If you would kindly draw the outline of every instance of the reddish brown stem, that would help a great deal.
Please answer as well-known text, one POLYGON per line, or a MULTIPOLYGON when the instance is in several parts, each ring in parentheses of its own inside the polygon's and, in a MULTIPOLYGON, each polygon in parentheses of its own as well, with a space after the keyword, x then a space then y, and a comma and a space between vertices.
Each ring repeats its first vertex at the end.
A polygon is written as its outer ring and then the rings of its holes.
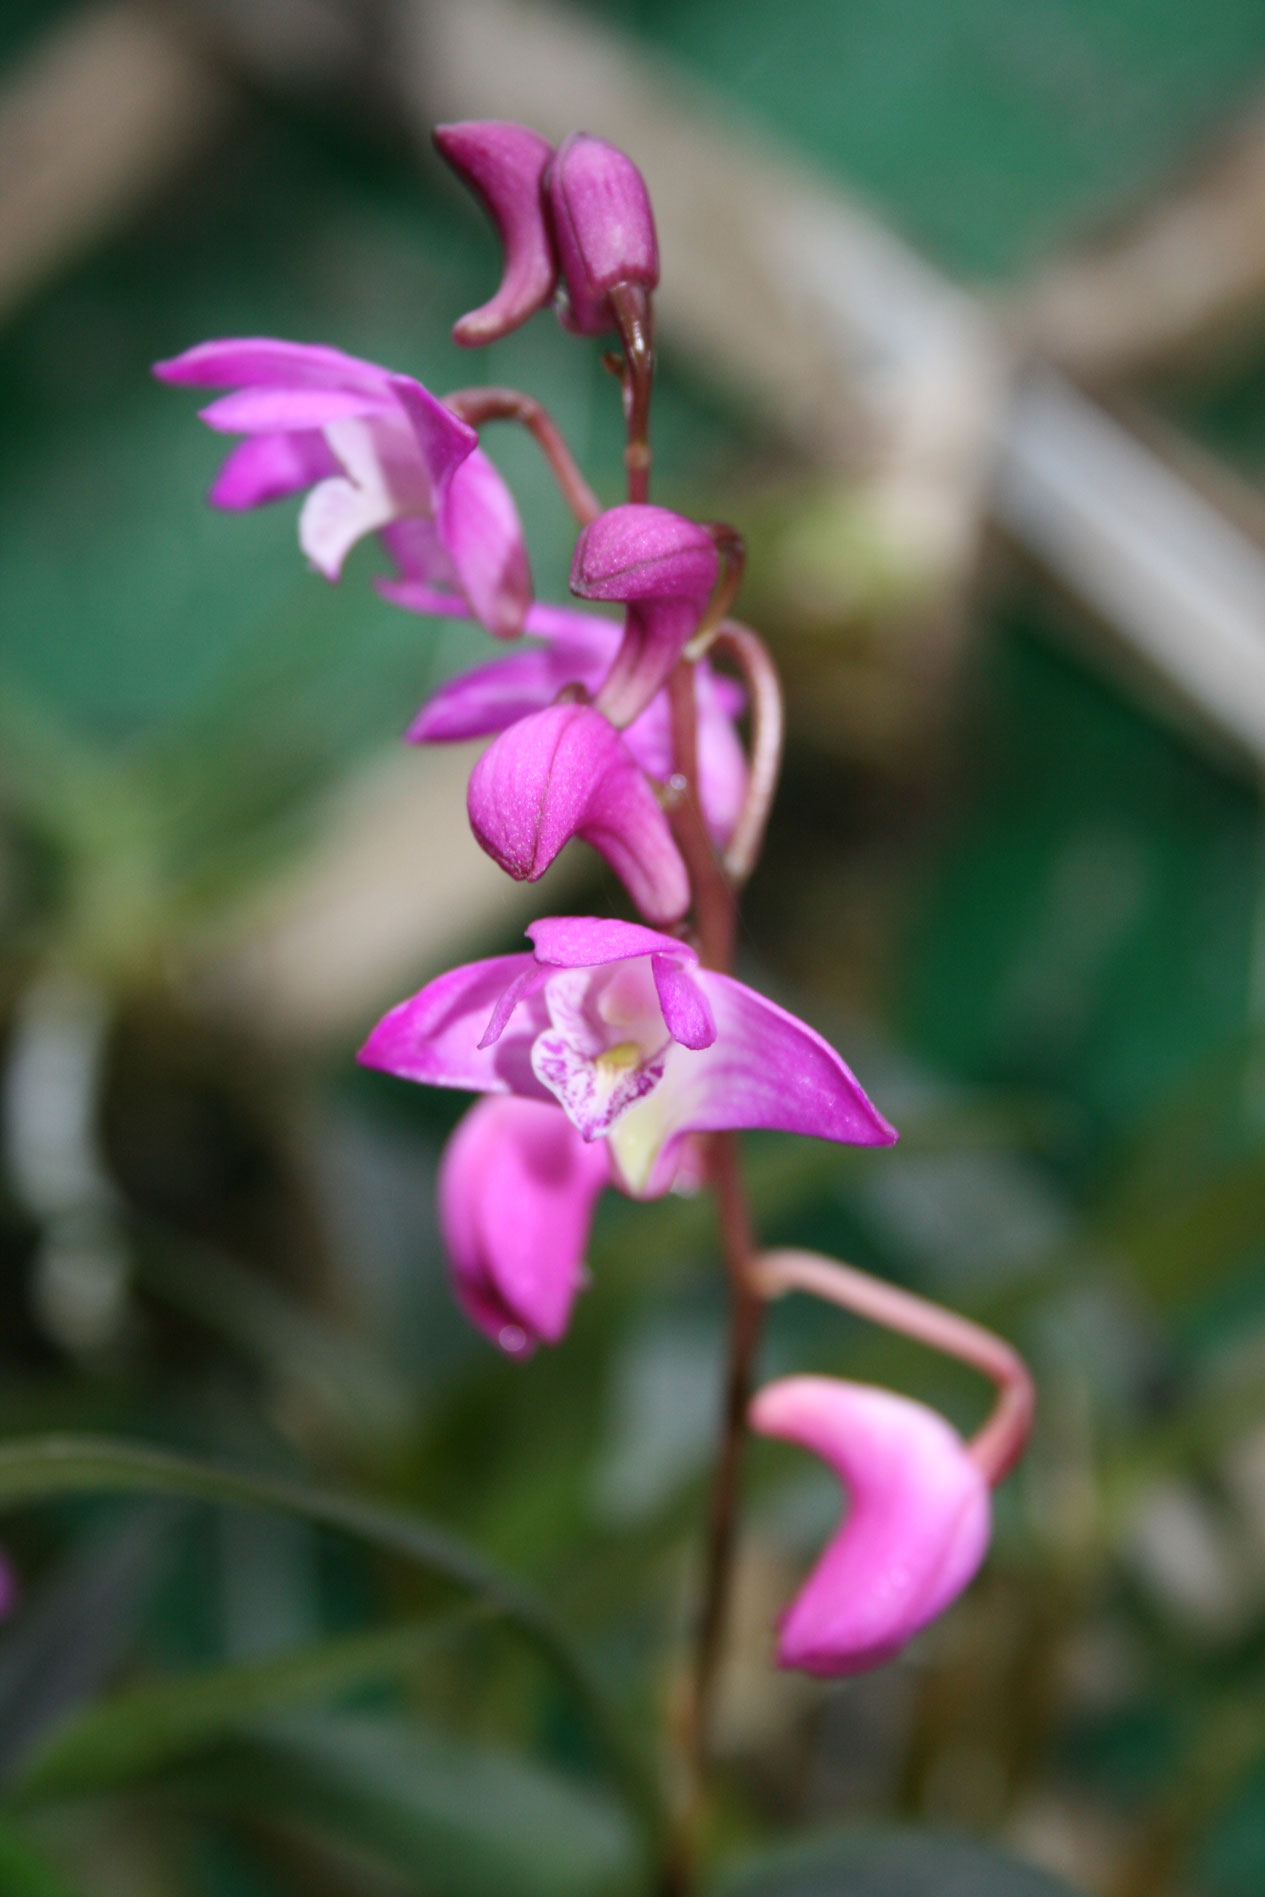
POLYGON ((854 1268, 809 1252, 789 1249, 763 1253, 752 1265, 749 1280, 752 1291, 767 1299, 798 1290, 831 1302, 955 1357, 989 1377, 997 1387, 998 1396, 990 1417, 969 1444, 971 1454, 992 1485, 1002 1480, 1022 1455, 1034 1420, 1035 1392, 1031 1375, 1019 1354, 1000 1337, 952 1311, 854 1268))
POLYGON ((648 434, 654 369, 652 300, 647 292, 638 285, 620 284, 610 291, 609 299, 619 329, 624 353, 623 385, 626 429, 627 496, 630 502, 643 503, 648 499, 651 456, 648 434))
POLYGON ((516 421, 530 432, 543 454, 568 505, 581 525, 588 525, 600 511, 600 504, 584 478, 557 425, 541 403, 521 392, 501 387, 478 387, 455 391, 444 398, 445 404, 474 428, 494 420, 516 421))

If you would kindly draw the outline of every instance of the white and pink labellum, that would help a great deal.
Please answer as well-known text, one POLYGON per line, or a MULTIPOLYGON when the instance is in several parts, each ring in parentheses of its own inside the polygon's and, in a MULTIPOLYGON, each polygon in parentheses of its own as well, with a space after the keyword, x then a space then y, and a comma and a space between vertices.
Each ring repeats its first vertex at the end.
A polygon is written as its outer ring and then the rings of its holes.
POLYGON ((449 971, 384 1017, 359 1053, 362 1063, 419 1082, 556 1102, 585 1140, 606 1140, 614 1182, 633 1197, 654 1197, 670 1189, 692 1152, 692 1134, 740 1128, 774 1128, 852 1144, 887 1145, 897 1137, 838 1054, 810 1027, 730 976, 703 968, 689 945, 643 925, 595 918, 547 918, 530 926, 533 953, 500 957, 449 971))
POLYGON ((689 877, 665 815, 641 766, 611 723, 590 706, 566 702, 523 717, 505 729, 473 767, 466 796, 471 827, 482 848, 516 880, 536 881, 574 836, 594 847, 619 875, 642 914, 657 924, 682 918, 690 903, 689 877))
POLYGON ((532 593, 529 561, 518 513, 504 481, 478 447, 477 433, 415 380, 325 346, 247 338, 206 342, 154 367, 156 376, 169 383, 229 389, 200 414, 215 430, 246 437, 227 458, 210 492, 211 503, 231 511, 249 508, 309 490, 300 515, 299 542, 314 568, 336 582, 348 553, 360 539, 376 533, 394 560, 401 579, 445 589, 498 637, 520 634, 532 593))
POLYGON ((571 590, 582 598, 626 603, 624 636, 608 674, 596 694, 595 703, 616 725, 627 725, 639 716, 664 684, 701 621, 719 574, 719 555, 711 534, 703 527, 667 509, 643 503, 626 503, 603 512, 579 534, 570 577, 571 590))
POLYGON ((887 1663, 969 1585, 983 1560, 992 1530, 989 1481, 960 1436, 939 1413, 916 1401, 882 1389, 820 1376, 794 1376, 764 1387, 751 1402, 748 1421, 756 1432, 797 1444, 825 1460, 838 1475, 848 1499, 847 1517, 779 1624, 778 1653, 781 1665, 828 1677, 856 1673, 887 1663))
POLYGON ((557 1344, 567 1328, 574 1299, 585 1282, 584 1258, 596 1199, 611 1180, 605 1147, 587 1143, 553 1104, 495 1094, 478 1102, 462 1119, 444 1151, 438 1182, 440 1224, 450 1262, 455 1296, 467 1315, 509 1356, 526 1356, 540 1343, 557 1344))
POLYGON ((464 121, 436 127, 434 141, 442 156, 482 201, 501 239, 504 261, 502 281, 495 295, 486 304, 462 317, 453 328, 453 340, 466 348, 490 343, 513 331, 550 300, 558 271, 543 201, 544 176, 554 154, 551 143, 527 127, 503 121, 464 121))

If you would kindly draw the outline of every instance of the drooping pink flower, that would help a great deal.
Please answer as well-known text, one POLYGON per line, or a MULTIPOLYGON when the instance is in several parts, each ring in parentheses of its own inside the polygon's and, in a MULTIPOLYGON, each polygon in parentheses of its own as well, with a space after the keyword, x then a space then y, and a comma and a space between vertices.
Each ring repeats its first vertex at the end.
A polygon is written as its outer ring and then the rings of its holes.
POLYGON ((779 1624, 779 1664, 823 1676, 847 1675, 886 1663, 965 1589, 981 1565, 991 1532, 990 1485, 960 1436, 937 1412, 916 1401, 885 1390, 819 1376, 793 1376, 760 1389, 749 1408, 749 1423, 758 1433, 796 1443, 826 1460, 839 1476, 850 1503, 845 1520, 779 1624))
POLYGON ((365 535, 378 534, 403 578, 450 590, 497 637, 520 634, 531 597, 531 576, 521 524, 508 487, 478 446, 476 432, 416 381, 328 347, 265 339, 231 339, 200 344, 153 370, 163 382, 231 390, 201 411, 201 419, 220 432, 246 436, 225 462, 209 495, 213 505, 232 510, 250 508, 309 488, 298 522, 300 543, 312 564, 328 579, 337 581, 348 552, 365 535))
POLYGON ((481 199, 497 230, 504 253, 503 278, 497 292, 486 304, 462 317, 453 328, 454 341, 467 348, 493 342, 519 326, 551 298, 556 278, 556 264, 542 199, 544 175, 554 152, 549 142, 528 127, 502 121, 464 121, 436 127, 433 137, 440 154, 481 199))
POLYGON ((644 180, 632 160, 608 142, 577 131, 556 150, 530 128, 503 121, 466 121, 437 128, 434 139, 442 155, 481 199, 503 240, 504 268, 501 285, 487 304, 463 317, 454 328, 454 340, 467 346, 494 341, 525 321, 547 301, 559 279, 565 293, 558 311, 564 324, 577 333, 595 335, 618 326, 610 294, 625 286, 645 295, 658 284, 659 260, 653 216, 644 180))
POLYGON ((493 958, 446 973, 384 1017, 359 1053, 363 1063, 414 1081, 557 1102, 585 1140, 605 1139, 615 1182, 634 1197, 653 1197, 671 1188, 689 1134, 739 1128, 780 1129, 852 1144, 891 1144, 897 1136, 837 1053, 809 1026, 730 976, 702 968, 689 945, 639 924, 589 918, 548 918, 528 928, 534 952, 493 958))
POLYGON ((651 291, 659 281, 659 258, 654 220, 644 179, 631 159, 604 140, 577 131, 564 140, 550 164, 545 181, 548 210, 566 297, 562 321, 578 334, 597 335, 615 326, 608 293, 624 284, 651 291))
POLYGON ((445 1150, 438 1181, 440 1224, 450 1259, 455 1295, 468 1316, 510 1356, 528 1356, 538 1343, 557 1343, 566 1329, 574 1299, 584 1282, 584 1256, 596 1199, 611 1180, 605 1148, 586 1143, 556 1107, 521 1098, 492 1096, 479 1101, 462 1119, 445 1150))
POLYGON ((577 541, 570 579, 571 590, 585 599, 623 602, 627 606, 623 638, 609 673, 596 693, 595 703, 617 726, 632 723, 659 692, 698 626, 719 574, 719 554, 707 529, 667 509, 640 503, 627 503, 607 510, 584 528, 577 541))
POLYGON ((506 728, 476 763, 469 779, 467 803, 472 831, 483 849, 516 880, 536 881, 574 836, 597 849, 621 878, 641 913, 655 924, 680 920, 690 905, 690 878, 663 810, 646 775, 622 737, 601 713, 587 705, 565 702, 525 716, 506 728))
MULTIPOLYGON (((609 672, 621 640, 621 628, 613 622, 572 608, 536 603, 528 610, 525 633, 544 642, 538 646, 524 646, 464 673, 442 686, 422 708, 405 735, 413 743, 455 742, 498 733, 531 712, 549 707, 568 686, 579 684, 591 698, 609 672)), ((716 672, 702 659, 695 670, 698 786, 701 805, 712 837, 721 847, 728 843, 746 798, 749 771, 735 724, 744 709, 745 695, 737 681, 716 672)), ((665 783, 674 771, 670 708, 662 690, 621 734, 626 745, 648 776, 665 783)), ((385 581, 379 589, 399 603, 421 612, 452 613, 449 599, 415 583, 385 581)))

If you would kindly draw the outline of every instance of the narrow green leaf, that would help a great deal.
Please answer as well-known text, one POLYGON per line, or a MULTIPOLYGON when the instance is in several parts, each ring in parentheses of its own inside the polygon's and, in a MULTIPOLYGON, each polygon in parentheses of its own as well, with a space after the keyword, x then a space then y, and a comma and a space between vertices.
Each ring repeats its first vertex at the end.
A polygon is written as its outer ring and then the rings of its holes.
POLYGON ((964 1839, 915 1830, 862 1830, 807 1842, 768 1854, 736 1870, 715 1889, 714 1897, 1076 1897, 1071 1887, 1039 1870, 964 1839))
POLYGON ((428 1650, 475 1620, 482 1610, 465 1608, 453 1614, 320 1643, 262 1660, 173 1678, 122 1693, 85 1710, 45 1745, 18 1780, 11 1797, 24 1804, 46 1799, 103 1792, 149 1776, 265 1716, 410 1672, 428 1650))
POLYGON ((135 1444, 100 1438, 54 1436, 11 1442, 0 1449, 0 1508, 44 1501, 70 1493, 114 1492, 177 1495, 217 1504, 279 1511, 362 1541, 446 1579, 463 1592, 487 1604, 518 1628, 551 1664, 579 1703, 614 1773, 648 1829, 657 1834, 664 1822, 657 1782, 628 1744, 590 1669, 550 1607, 451 1536, 416 1517, 389 1508, 267 1476, 254 1475, 135 1444))
POLYGON ((469 1744, 404 1717, 328 1713, 275 1721, 185 1783, 186 1801, 288 1827, 401 1872, 430 1897, 620 1897, 644 1880, 644 1862, 625 1819, 610 1799, 575 1780, 501 1750, 469 1744))

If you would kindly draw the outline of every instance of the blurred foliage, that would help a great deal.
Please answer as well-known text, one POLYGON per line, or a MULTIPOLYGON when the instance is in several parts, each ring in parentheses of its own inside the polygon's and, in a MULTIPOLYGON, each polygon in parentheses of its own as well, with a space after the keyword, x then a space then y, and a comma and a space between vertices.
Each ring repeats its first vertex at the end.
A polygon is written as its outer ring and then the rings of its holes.
MULTIPOLYGON (((285 1054, 250 1022, 208 1015, 187 975, 207 934, 319 837, 324 792, 394 738, 429 687, 477 648, 469 630, 425 626, 375 600, 364 550, 337 591, 301 571, 287 508, 226 520, 198 505, 221 448, 147 366, 200 336, 237 331, 324 337, 448 387, 471 377, 446 326, 488 290, 491 243, 455 190, 350 122, 255 99, 226 147, 0 332, 0 921, 6 1074, 0 1492, 28 1497, 5 1528, 25 1599, 0 1639, 0 1890, 30 1897, 352 1897, 643 1890, 644 1771, 685 1642, 713 1427, 723 1310, 704 1205, 602 1206, 586 1297, 564 1349, 507 1366, 451 1310, 433 1226, 433 1165, 461 1104, 354 1070, 350 1043, 285 1054), (69 1024, 91 1069, 102 1170, 72 1230, 32 1201, 14 1161, 14 1060, 44 1018, 69 1024), (171 1465, 116 1447, 53 1479, 19 1443, 49 1430, 163 1446, 171 1465)), ((1006 573, 978 608, 948 746, 920 768, 794 731, 787 783, 743 920, 746 972, 836 1037, 904 1136, 892 1155, 757 1138, 748 1145, 762 1231, 865 1262, 1000 1326, 1037 1364, 1044 1406, 1032 1457, 999 1499, 997 1546, 978 1587, 897 1667, 833 1690, 775 1673, 768 1628, 836 1516, 832 1485, 787 1450, 760 1444, 721 1735, 723 1789, 710 1866, 730 1897, 1045 1897, 1054 1865, 1103 1897, 1246 1897, 1265 1886, 1265 1076, 1260 1022, 1260 798, 1074 656, 1093 636, 1027 575, 1006 573), (966 1833, 963 1837, 837 1828, 858 1818, 966 1833)), ((1258 81, 1265 26, 1256 6, 1147 6, 683 6, 604 4, 873 192, 927 242, 967 270, 1007 271, 1088 210, 1120 200, 1258 81)), ((669 355, 655 423, 662 499, 710 513, 728 482, 774 482, 778 456, 737 407, 699 391, 669 355)), ((542 319, 480 362, 479 373, 541 395, 608 498, 619 466, 616 403, 596 359, 542 319)), ((793 1301, 777 1311, 764 1363, 891 1380, 971 1424, 983 1397, 965 1372, 793 1301)), ((563 592, 569 527, 527 444, 498 432, 489 443, 522 499, 542 594, 563 592)), ((1206 439, 1259 470, 1259 402, 1244 379, 1183 397, 1206 439)), ((6 14, 4 50, 30 42, 50 8, 6 14)))

